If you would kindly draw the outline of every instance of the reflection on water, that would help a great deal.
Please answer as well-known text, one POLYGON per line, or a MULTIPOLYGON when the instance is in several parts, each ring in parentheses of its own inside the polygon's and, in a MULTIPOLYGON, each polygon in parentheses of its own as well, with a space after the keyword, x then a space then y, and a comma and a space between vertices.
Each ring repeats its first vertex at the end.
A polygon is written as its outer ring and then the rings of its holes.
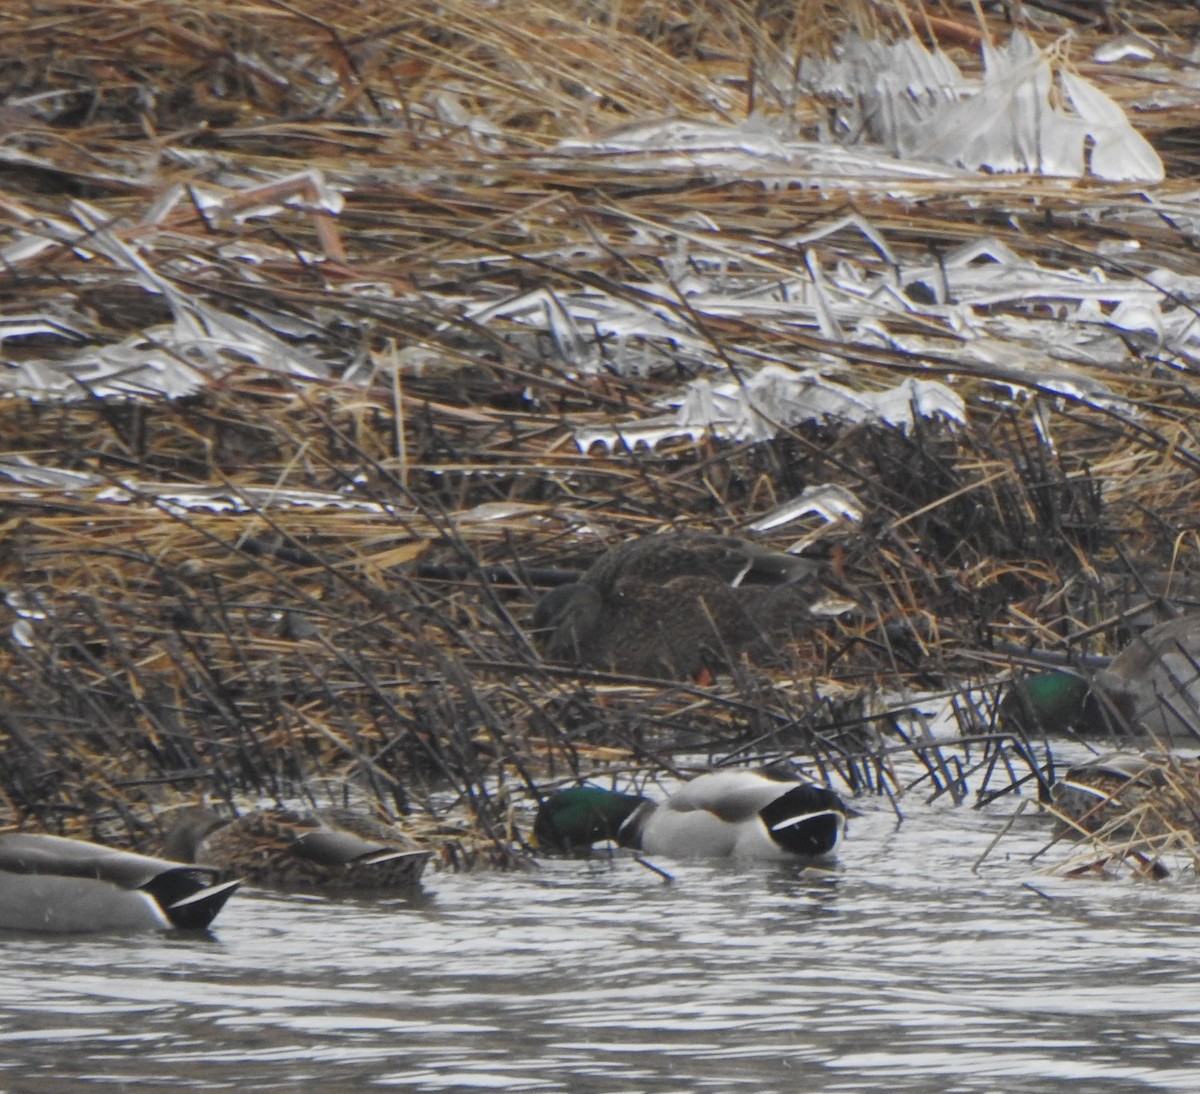
POLYGON ((677 879, 669 885, 625 856, 591 863, 547 861, 537 874, 432 875, 417 898, 335 903, 263 894, 238 894, 219 919, 215 938, 3 938, 5 970, 0 998, 0 1090, 33 1094, 97 1083, 112 1091, 172 1085, 194 1090, 358 1090, 363 1089, 561 1091, 821 1091, 960 1092, 1200 1090, 1200 979, 1193 882, 1105 884, 1034 877, 1026 858, 1046 841, 1046 821, 1023 816, 975 874, 971 867, 1003 824, 1006 813, 908 806, 900 826, 887 805, 862 802, 838 865, 830 870, 666 862, 677 879))

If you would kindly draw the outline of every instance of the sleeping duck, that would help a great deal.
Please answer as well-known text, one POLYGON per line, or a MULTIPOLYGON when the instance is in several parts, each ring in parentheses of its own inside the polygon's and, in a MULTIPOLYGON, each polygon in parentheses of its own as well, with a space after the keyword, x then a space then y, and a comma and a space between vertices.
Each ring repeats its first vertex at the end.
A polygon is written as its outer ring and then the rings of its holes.
POLYGON ((538 846, 565 854, 586 854, 594 843, 608 840, 648 854, 675 857, 809 858, 831 853, 844 833, 847 808, 832 790, 803 782, 786 773, 768 768, 711 772, 692 779, 662 803, 585 784, 556 793, 543 802, 534 821, 534 840, 538 846))
POLYGON ((1200 825, 1196 811, 1197 789, 1200 785, 1200 762, 1173 754, 1116 752, 1097 756, 1069 768, 1050 788, 1050 806, 1074 834, 1104 832, 1109 838, 1127 840, 1135 838, 1150 839, 1174 832, 1196 832, 1200 825))
POLYGON ((812 629, 810 608, 818 593, 811 578, 819 565, 812 560, 771 550, 735 537, 700 533, 664 533, 631 539, 604 552, 577 582, 552 589, 537 603, 530 629, 549 659, 597 669, 671 679, 701 679, 745 656, 754 661, 771 660, 788 640, 812 629))
POLYGON ((279 888, 334 891, 379 890, 416 885, 433 852, 414 847, 400 829, 357 811, 339 809, 315 811, 280 808, 250 810, 235 817, 222 817, 203 805, 179 810, 168 831, 163 850, 171 856, 244 878, 249 884, 279 888))

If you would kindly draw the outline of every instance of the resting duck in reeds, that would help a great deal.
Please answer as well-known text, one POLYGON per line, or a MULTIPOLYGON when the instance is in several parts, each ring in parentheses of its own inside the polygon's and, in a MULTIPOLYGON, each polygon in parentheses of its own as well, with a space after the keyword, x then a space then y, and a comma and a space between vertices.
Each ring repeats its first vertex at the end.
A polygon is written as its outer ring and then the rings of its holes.
POLYGON ((1172 832, 1200 833, 1200 763, 1171 755, 1112 752, 1071 767, 1050 788, 1050 805, 1076 834, 1102 833, 1108 841, 1153 838, 1172 832))
POLYGON ((164 853, 244 878, 250 884, 267 887, 344 892, 393 889, 417 884, 433 852, 414 848, 398 828, 350 810, 307 811, 280 808, 252 810, 232 818, 223 818, 207 807, 190 807, 179 811, 169 828, 164 853))
POLYGON ((535 608, 532 629, 550 660, 628 674, 696 680, 744 656, 756 661, 768 659, 790 638, 810 629, 809 609, 816 595, 808 579, 818 567, 812 560, 770 550, 734 537, 693 533, 668 533, 632 539, 605 552, 576 583, 561 586, 544 595, 535 608))
POLYGON ((66 933, 161 929, 207 929, 239 884, 236 880, 219 883, 216 870, 122 851, 81 840, 38 834, 12 832, 0 834, 0 929, 66 933))
POLYGON ((595 842, 608 841, 650 854, 674 857, 808 858, 831 854, 842 837, 848 809, 832 790, 802 782, 791 775, 770 769, 710 772, 694 778, 661 804, 640 796, 624 794, 589 785, 567 789, 550 796, 541 804, 533 826, 536 846, 565 854, 586 854, 595 842))
POLYGON ((1110 734, 1152 737, 1163 745, 1200 744, 1200 616, 1192 615, 1165 622, 1140 633, 1107 667, 1087 676, 1061 669, 1034 674, 1013 684, 1001 705, 1000 715, 1026 731, 1059 731, 1070 728, 1082 734, 1110 734))

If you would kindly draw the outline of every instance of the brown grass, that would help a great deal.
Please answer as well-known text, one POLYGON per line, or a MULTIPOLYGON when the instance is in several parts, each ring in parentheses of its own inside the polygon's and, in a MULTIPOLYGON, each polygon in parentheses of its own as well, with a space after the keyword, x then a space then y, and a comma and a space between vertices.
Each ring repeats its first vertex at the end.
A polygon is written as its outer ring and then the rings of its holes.
MULTIPOLYGON (((1087 626, 1111 637, 1142 572, 1194 570, 1200 465, 1194 376, 1177 362, 1132 352, 1129 368, 1093 370, 1132 410, 1104 410, 1019 380, 1054 420, 1050 438, 1006 392, 1012 370, 967 362, 954 332, 912 324, 944 348, 917 356, 767 322, 695 314, 685 298, 661 306, 721 354, 792 364, 839 357, 867 390, 913 375, 951 378, 970 403, 970 428, 808 425, 751 448, 705 438, 630 452, 579 452, 570 431, 645 416, 697 366, 660 348, 649 376, 579 370, 560 349, 514 321, 475 322, 448 301, 589 290, 637 303, 670 266, 680 225, 706 224, 703 245, 731 253, 730 282, 758 283, 785 254, 751 247, 854 212, 872 224, 906 265, 986 233, 1048 268, 1098 263, 1097 241, 1138 237, 1133 273, 1194 262, 1186 220, 1146 222, 1140 189, 1040 180, 913 183, 909 193, 782 188, 646 167, 619 171, 606 155, 552 156, 558 142, 664 116, 734 122, 756 109, 812 132, 825 109, 779 81, 788 57, 825 47, 845 29, 933 32, 968 66, 979 28, 969 4, 550 3, 220 2, 37 2, 4 6, 1 123, 0 246, 43 238, 45 248, 8 261, 0 317, 54 316, 78 333, 7 338, 7 360, 26 365, 121 341, 171 319, 170 308, 122 256, 131 252, 184 298, 259 325, 328 374, 302 381, 236 358, 184 399, 0 402, 0 454, 86 475, 79 483, 0 481, 0 624, 20 637, 0 650, 0 809, 13 820, 152 846, 155 812, 181 798, 365 794, 399 811, 450 819, 463 860, 504 860, 532 792, 580 773, 672 765, 675 753, 811 757, 810 770, 897 795, 888 759, 898 747, 927 761, 929 793, 962 792, 938 747, 897 737, 894 714, 867 700, 880 688, 965 687, 1011 659, 1003 643, 1057 645, 1087 626), (675 525, 735 531, 811 483, 845 484, 867 504, 863 527, 792 526, 769 537, 780 547, 808 534, 859 610, 823 628, 783 674, 748 669, 710 688, 620 679, 543 664, 524 631, 536 591, 625 537, 675 525), (309 169, 344 194, 345 209, 330 216, 311 177, 277 184, 309 169), (289 502, 289 490, 341 496, 345 508, 289 502), (211 505, 181 508, 171 495, 202 491, 211 505)), ((1136 122, 1169 162, 1161 201, 1190 193, 1197 170, 1188 109, 1141 109, 1136 122)), ((1090 65, 1090 49, 1123 28, 1077 24, 1072 58, 1115 97, 1134 102, 1147 86, 1132 67, 1090 65)), ((967 763, 1011 784, 1029 776, 1026 754, 964 713, 966 729, 983 733, 967 763)), ((1171 51, 1192 39, 1195 11, 1142 3, 1129 17, 1171 51)), ((846 229, 816 242, 822 264, 882 262, 862 234, 846 229)))

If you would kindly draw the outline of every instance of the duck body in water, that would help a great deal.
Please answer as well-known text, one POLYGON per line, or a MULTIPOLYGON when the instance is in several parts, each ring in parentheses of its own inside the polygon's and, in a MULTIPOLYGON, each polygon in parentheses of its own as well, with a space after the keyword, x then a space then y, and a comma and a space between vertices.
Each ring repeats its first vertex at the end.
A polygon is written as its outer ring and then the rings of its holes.
POLYGON ((832 790, 803 782, 790 775, 768 769, 709 772, 689 781, 662 803, 593 786, 573 787, 550 796, 541 804, 533 827, 537 846, 568 854, 586 854, 596 842, 608 841, 649 854, 669 857, 812 858, 832 854, 844 834, 847 807, 832 790))
POLYGON ((535 608, 532 630, 550 660, 621 673, 672 679, 695 679, 744 657, 760 662, 774 658, 784 643, 811 630, 810 607, 818 592, 812 579, 819 565, 810 559, 770 550, 736 537, 695 533, 667 533, 631 539, 603 553, 577 583, 561 586, 544 595, 535 608))
POLYGON ((114 849, 82 840, 35 833, 12 832, 0 834, 0 929, 62 933, 149 930, 207 930, 240 881, 220 882, 215 870, 114 849))
POLYGON ((1089 675, 1062 670, 1035 673, 1013 684, 1001 705, 1000 716, 1026 732, 1053 732, 1071 729, 1083 735, 1143 736, 1166 746, 1200 745, 1200 615, 1188 615, 1156 625, 1138 635, 1107 667, 1089 675))

